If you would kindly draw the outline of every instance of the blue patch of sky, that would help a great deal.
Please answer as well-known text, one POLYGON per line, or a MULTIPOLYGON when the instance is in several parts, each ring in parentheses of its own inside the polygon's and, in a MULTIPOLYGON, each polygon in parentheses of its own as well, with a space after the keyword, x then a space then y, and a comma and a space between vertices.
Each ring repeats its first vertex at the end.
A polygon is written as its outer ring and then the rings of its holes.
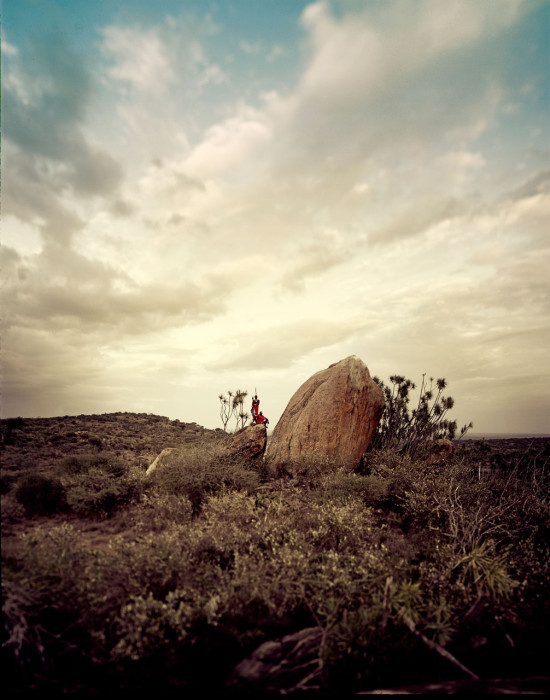
POLYGON ((523 169, 526 177, 548 166, 548 147, 550 136, 550 44, 548 40, 550 24, 550 2, 539 5, 533 2, 533 11, 525 15, 522 20, 494 40, 491 68, 505 90, 500 108, 495 117, 496 123, 479 139, 478 144, 496 171, 500 173, 499 181, 504 188, 518 180, 518 169, 523 169))
POLYGON ((191 18, 208 18, 215 30, 208 36, 203 37, 212 58, 226 67, 232 63, 235 69, 247 74, 252 56, 256 65, 273 77, 294 67, 298 68, 296 51, 304 34, 299 22, 299 16, 308 2, 300 0, 240 0, 236 2, 216 2, 169 0, 154 2, 148 0, 55 0, 10 0, 4 3, 3 22, 6 39, 19 47, 29 38, 55 32, 67 35, 71 44, 85 52, 97 41, 98 30, 108 25, 152 27, 162 24, 169 15, 175 18, 187 15, 191 18), (282 51, 273 53, 278 46, 282 51))
MULTIPOLYGON (((204 126, 230 115, 236 101, 243 100, 250 104, 258 104, 262 91, 291 89, 298 79, 306 59, 305 40, 306 34, 298 19, 309 0, 221 0, 208 2, 204 0, 131 0, 7 0, 3 5, 3 30, 7 40, 23 50, 39 38, 58 36, 85 60, 91 72, 98 57, 99 30, 107 25, 151 27, 162 25, 168 16, 195 18, 204 30, 200 37, 208 61, 217 64, 227 76, 226 83, 209 85, 204 88, 202 108, 197 105, 197 115, 204 126)), ((431 106, 421 119, 437 121, 444 102, 467 102, 489 87, 492 79, 507 89, 503 102, 508 107, 497 114, 497 119, 475 143, 494 166, 505 169, 524 157, 528 149, 534 159, 547 152, 550 102, 550 45, 548 31, 550 24, 550 3, 544 0, 533 4, 521 21, 508 30, 478 45, 447 54, 424 73, 415 86, 418 110, 431 106)), ((378 0, 332 0, 331 11, 338 17, 351 12, 370 12, 373 19, 388 6, 378 0)), ((405 105, 414 121, 416 104, 405 105)), ((10 56, 4 56, 5 65, 9 68, 10 56)), ((403 84, 404 93, 411 94, 403 84)))
MULTIPOLYGON (((531 175, 548 166, 550 127, 550 45, 548 41, 548 28, 550 24, 550 3, 538 4, 533 2, 532 9, 516 24, 504 32, 485 38, 483 42, 460 47, 442 56, 425 69, 410 93, 416 101, 406 108, 413 113, 416 105, 420 111, 420 119, 427 124, 454 105, 458 115, 466 105, 462 119, 467 117, 469 108, 471 118, 475 121, 476 110, 483 102, 483 95, 495 88, 501 92, 496 112, 480 112, 480 116, 487 119, 486 128, 465 146, 470 150, 479 151, 487 162, 487 170, 495 175, 491 185, 486 181, 488 195, 497 196, 517 184, 519 178, 527 179, 531 175)), ((448 148, 449 144, 432 142, 434 152, 448 148)), ((453 124, 451 119, 448 123, 449 128, 460 127, 460 123, 453 124)), ((478 171, 476 178, 483 178, 478 171)))
POLYGON ((169 17, 198 30, 197 39, 203 47, 206 61, 219 66, 226 78, 220 83, 215 81, 202 87, 201 105, 195 104, 196 115, 204 127, 230 115, 236 102, 243 101, 256 106, 261 105, 261 94, 267 91, 292 89, 303 67, 305 32, 298 20, 308 0, 248 0, 208 2, 201 0, 163 0, 159 3, 147 0, 41 0, 11 0, 4 4, 3 30, 5 38, 24 54, 46 39, 54 45, 57 36, 60 42, 82 58, 91 72, 105 60, 99 53, 100 31, 108 25, 145 29, 165 26, 169 17))

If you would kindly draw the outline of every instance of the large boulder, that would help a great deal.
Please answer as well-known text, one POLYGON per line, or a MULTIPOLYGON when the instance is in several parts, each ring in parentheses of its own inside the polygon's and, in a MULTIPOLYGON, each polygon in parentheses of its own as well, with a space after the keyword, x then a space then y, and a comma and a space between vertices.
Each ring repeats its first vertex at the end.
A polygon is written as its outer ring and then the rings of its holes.
POLYGON ((313 454, 335 458, 342 464, 351 468, 357 467, 371 440, 382 414, 385 402, 382 390, 371 378, 367 367, 359 357, 350 356, 313 375, 294 394, 277 424, 268 443, 266 454, 275 470, 304 455, 313 454))

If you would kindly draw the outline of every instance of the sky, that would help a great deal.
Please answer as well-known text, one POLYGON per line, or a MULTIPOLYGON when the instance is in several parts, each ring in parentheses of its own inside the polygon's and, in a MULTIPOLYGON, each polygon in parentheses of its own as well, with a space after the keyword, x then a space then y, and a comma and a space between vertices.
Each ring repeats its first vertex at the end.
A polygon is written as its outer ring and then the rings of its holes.
POLYGON ((550 1, 542 0, 2 0, 2 280, 1 303, 2 417, 41 417, 130 411, 155 414, 212 428, 221 427, 219 395, 238 389, 257 392, 272 429, 298 387, 317 371, 354 354, 383 382, 398 373, 420 385, 423 377, 446 378, 455 406, 449 417, 461 425, 473 420, 475 433, 550 433, 550 1))

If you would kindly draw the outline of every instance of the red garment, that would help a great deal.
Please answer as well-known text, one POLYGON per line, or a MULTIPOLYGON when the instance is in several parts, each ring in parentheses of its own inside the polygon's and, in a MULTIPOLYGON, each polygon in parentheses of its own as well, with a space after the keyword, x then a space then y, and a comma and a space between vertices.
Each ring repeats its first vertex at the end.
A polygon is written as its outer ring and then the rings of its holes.
POLYGON ((267 419, 266 417, 261 414, 259 415, 257 415, 256 420, 257 423, 264 423, 267 419))

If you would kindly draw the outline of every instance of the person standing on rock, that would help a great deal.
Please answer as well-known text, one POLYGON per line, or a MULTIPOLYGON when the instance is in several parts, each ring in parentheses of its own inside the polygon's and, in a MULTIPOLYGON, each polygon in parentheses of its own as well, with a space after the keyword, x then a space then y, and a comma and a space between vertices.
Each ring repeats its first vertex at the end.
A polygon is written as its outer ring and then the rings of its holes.
POLYGON ((257 423, 259 407, 260 402, 257 395, 254 395, 252 402, 251 415, 252 413, 252 423, 255 424, 257 423))

